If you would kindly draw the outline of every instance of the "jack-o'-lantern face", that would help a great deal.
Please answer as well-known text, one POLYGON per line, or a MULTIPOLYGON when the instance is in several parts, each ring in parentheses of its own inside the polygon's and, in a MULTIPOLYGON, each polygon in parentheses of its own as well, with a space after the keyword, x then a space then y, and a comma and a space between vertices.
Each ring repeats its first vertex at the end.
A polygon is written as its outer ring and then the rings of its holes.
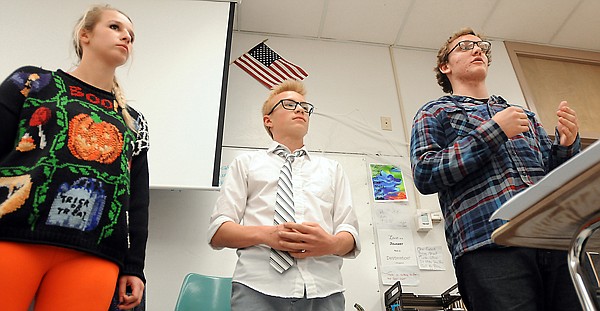
POLYGON ((122 151, 124 143, 122 133, 113 125, 104 121, 96 120, 92 116, 85 114, 79 114, 72 119, 69 123, 68 142, 68 147, 71 152, 76 158, 89 161, 96 161, 105 164, 109 164, 115 161, 122 151))

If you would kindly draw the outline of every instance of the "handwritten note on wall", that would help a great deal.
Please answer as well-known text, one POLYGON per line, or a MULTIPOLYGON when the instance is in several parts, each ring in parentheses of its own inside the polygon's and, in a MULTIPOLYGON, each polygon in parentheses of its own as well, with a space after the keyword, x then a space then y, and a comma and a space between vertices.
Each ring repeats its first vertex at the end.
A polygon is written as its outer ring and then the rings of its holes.
POLYGON ((409 221, 413 220, 407 214, 408 206, 400 205, 383 204, 379 204, 374 206, 373 218, 377 227, 381 228, 385 227, 404 228, 409 228, 409 221))
POLYGON ((422 270, 437 270, 439 271, 446 270, 442 254, 442 246, 417 246, 416 249, 418 261, 419 268, 422 270))
POLYGON ((418 266, 401 266, 396 265, 392 266, 381 266, 381 273, 382 283, 385 285, 393 285, 396 281, 400 281, 403 286, 418 286, 420 282, 420 274, 418 266))

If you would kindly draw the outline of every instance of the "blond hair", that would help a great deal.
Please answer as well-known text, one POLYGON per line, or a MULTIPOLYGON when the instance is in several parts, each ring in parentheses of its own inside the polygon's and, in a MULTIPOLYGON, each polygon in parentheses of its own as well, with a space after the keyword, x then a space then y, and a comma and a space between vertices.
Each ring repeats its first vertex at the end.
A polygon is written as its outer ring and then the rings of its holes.
MULTIPOLYGON (((481 35, 476 33, 472 28, 466 27, 468 28, 463 28, 449 37, 439 50, 437 56, 437 64, 434 68, 438 85, 440 85, 445 93, 453 94, 453 89, 451 84, 446 74, 441 72, 440 67, 448 62, 448 58, 451 47, 450 45, 453 41, 462 36, 467 35, 473 35, 478 37, 483 40, 485 40, 485 37, 481 35)), ((488 67, 491 62, 491 49, 485 53, 488 59, 488 67)))
MULTIPOLYGON (((278 103, 272 102, 274 97, 284 92, 288 91, 292 91, 304 96, 306 95, 306 90, 304 85, 301 81, 295 80, 285 80, 277 85, 273 87, 262 107, 262 115, 264 116, 268 114, 273 107, 278 103)), ((267 126, 263 124, 265 129, 271 138, 273 138, 273 135, 270 130, 267 126)))
MULTIPOLYGON (((127 17, 131 23, 131 18, 123 12, 107 4, 105 5, 94 5, 88 8, 88 9, 77 22, 73 31, 73 47, 80 62, 83 56, 83 51, 80 40, 80 35, 83 30, 91 32, 100 19, 103 12, 108 11, 116 11, 127 17)), ((130 129, 137 131, 135 127, 133 119, 130 114, 127 107, 127 102, 123 92, 115 76, 113 79, 112 93, 114 94, 116 101, 116 105, 121 108, 124 120, 130 129)))

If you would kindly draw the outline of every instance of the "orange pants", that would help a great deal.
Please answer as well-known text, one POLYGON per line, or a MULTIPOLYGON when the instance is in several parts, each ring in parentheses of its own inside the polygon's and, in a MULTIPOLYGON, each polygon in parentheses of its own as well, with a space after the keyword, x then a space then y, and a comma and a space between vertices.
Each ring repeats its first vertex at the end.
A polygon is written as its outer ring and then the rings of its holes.
POLYGON ((8 242, 0 241, 0 310, 7 311, 22 311, 27 310, 35 295, 35 311, 78 311, 82 310, 91 311, 107 311, 109 307, 115 289, 119 271, 119 267, 113 262, 85 253, 65 248, 45 245, 8 242))

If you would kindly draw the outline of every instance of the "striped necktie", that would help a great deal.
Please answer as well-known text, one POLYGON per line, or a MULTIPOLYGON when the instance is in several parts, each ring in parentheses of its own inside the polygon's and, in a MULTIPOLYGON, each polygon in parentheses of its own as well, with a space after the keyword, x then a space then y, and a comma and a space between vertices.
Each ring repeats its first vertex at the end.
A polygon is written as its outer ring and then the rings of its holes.
MULTIPOLYGON (((287 222, 295 222, 295 217, 293 196, 292 175, 291 165, 295 158, 305 155, 305 150, 298 150, 292 154, 288 153, 285 149, 280 146, 275 149, 274 153, 286 159, 281 169, 279 178, 275 205, 274 222, 274 226, 287 222)), ((280 273, 282 273, 289 269, 294 263, 294 259, 288 252, 272 249, 271 248, 270 261, 271 266, 280 273)))

